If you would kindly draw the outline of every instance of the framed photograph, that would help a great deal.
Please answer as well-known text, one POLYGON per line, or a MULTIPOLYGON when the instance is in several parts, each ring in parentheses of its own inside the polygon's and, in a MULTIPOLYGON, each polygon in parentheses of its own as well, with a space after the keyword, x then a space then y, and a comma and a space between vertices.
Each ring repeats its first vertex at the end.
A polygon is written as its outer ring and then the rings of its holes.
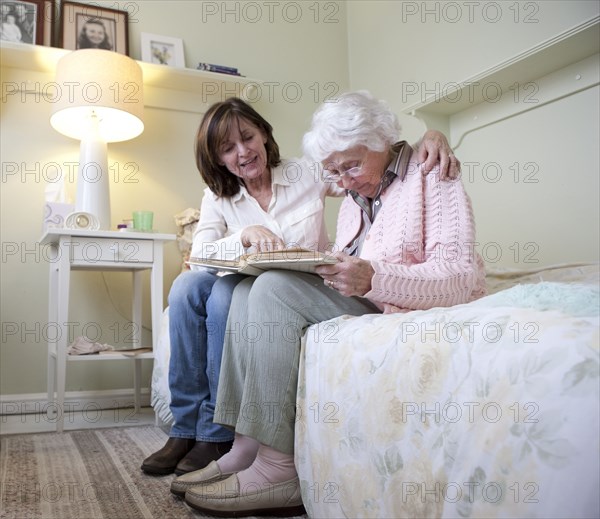
POLYGON ((0 40, 48 46, 52 45, 52 32, 55 4, 54 0, 25 0, 21 1, 11 0, 0 0, 0 40))
POLYGON ((177 67, 185 68, 185 62, 183 46, 183 39, 158 35, 141 32, 141 49, 142 61, 151 63, 162 64, 177 67))
POLYGON ((96 48, 114 51, 128 56, 129 49, 128 40, 128 12, 86 4, 62 1, 62 14, 60 34, 62 48, 73 50, 88 48, 96 48))

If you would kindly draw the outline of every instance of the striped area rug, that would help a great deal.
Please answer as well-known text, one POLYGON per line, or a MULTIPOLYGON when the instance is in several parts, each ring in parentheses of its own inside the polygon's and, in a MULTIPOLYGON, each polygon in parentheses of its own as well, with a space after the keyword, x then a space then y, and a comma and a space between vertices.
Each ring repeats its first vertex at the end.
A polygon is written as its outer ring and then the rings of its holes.
POLYGON ((150 426, 129 427, 54 433, 8 436, 0 438, 0 490, 1 494, 0 515, 1 519, 68 519, 187 518, 202 517, 170 493, 169 487, 174 476, 154 477, 145 475, 139 468, 143 459, 164 445, 168 436, 159 428, 150 426))
MULTIPOLYGON (((188 507, 182 500, 170 494, 170 485, 175 475, 156 477, 146 475, 139 469, 143 459, 163 446, 169 436, 159 428, 151 426, 72 431, 60 433, 25 434, 0 437, 0 519, 181 519, 210 517, 188 507)), ((293 519, 307 519, 304 515, 293 519)))

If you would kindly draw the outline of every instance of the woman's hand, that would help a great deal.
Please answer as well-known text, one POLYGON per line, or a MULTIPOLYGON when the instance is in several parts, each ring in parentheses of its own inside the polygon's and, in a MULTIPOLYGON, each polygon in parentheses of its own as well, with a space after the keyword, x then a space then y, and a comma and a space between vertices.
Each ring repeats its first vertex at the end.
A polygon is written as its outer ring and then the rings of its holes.
POLYGON ((419 145, 418 154, 418 160, 422 165, 423 173, 428 174, 439 161, 440 167, 440 178, 444 180, 449 179, 451 180, 459 177, 461 168, 460 162, 454 155, 444 134, 436 130, 428 130, 424 135, 419 145))
POLYGON ((285 244, 282 239, 267 228, 260 225, 252 225, 244 229, 241 234, 242 245, 246 248, 252 247, 257 252, 263 252, 285 249, 285 244))
POLYGON ((318 266, 316 272, 324 279, 324 283, 331 288, 336 290, 345 296, 362 296, 371 290, 371 281, 375 273, 369 261, 340 252, 332 255, 338 259, 338 263, 329 265, 318 266))

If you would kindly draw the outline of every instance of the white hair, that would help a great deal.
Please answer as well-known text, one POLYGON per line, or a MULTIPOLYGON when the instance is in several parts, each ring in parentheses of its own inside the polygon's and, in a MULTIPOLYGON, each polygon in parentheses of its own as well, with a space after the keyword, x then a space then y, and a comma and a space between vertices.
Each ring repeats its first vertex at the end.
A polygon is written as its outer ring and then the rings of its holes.
POLYGON ((323 103, 314 114, 310 130, 303 137, 303 148, 305 156, 310 160, 320 162, 333 153, 346 150, 361 144, 374 151, 382 151, 398 140, 400 132, 400 126, 396 116, 385 102, 374 98, 368 91, 357 91, 343 94, 336 99, 323 103))

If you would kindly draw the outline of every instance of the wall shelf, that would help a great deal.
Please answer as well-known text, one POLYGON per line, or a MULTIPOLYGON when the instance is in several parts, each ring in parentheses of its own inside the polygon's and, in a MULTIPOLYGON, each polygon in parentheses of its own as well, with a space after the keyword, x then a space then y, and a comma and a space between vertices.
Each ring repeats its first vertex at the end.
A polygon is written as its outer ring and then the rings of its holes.
POLYGON ((437 128, 448 135, 454 148, 459 146, 466 134, 488 125, 522 113, 599 84, 600 17, 596 16, 576 26, 462 82, 449 84, 439 92, 407 107, 403 111, 424 121, 428 128, 437 128))
MULTIPOLYGON (((234 95, 251 100, 257 97, 257 89, 261 89, 261 82, 249 78, 183 68, 172 67, 137 61, 143 70, 144 84, 144 104, 149 107, 198 113, 202 113, 213 103, 234 95)), ((0 47, 0 63, 3 83, 15 82, 21 92, 38 94, 42 84, 53 80, 57 62, 63 56, 73 51, 58 48, 1 41, 0 47)), ((7 93, 4 87, 3 96, 7 93)))

